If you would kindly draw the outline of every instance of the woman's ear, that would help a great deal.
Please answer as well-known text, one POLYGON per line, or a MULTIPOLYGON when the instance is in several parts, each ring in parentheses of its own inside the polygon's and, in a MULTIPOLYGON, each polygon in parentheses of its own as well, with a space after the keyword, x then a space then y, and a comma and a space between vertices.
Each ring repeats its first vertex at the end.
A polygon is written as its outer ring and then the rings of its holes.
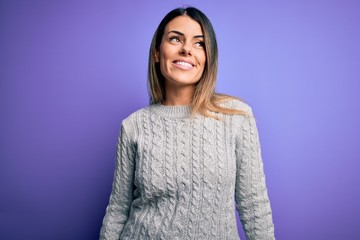
POLYGON ((159 52, 160 51, 156 50, 154 55, 154 59, 157 64, 159 61, 159 52))

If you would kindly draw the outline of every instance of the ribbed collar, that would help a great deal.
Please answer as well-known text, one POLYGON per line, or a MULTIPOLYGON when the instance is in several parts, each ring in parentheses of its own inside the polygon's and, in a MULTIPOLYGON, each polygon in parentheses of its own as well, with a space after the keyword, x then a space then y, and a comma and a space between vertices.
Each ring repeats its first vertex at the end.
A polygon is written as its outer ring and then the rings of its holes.
POLYGON ((156 104, 150 105, 150 111, 154 112, 155 113, 164 117, 173 118, 187 118, 191 116, 191 107, 190 105, 182 106, 167 106, 160 104, 162 103, 158 103, 156 104))

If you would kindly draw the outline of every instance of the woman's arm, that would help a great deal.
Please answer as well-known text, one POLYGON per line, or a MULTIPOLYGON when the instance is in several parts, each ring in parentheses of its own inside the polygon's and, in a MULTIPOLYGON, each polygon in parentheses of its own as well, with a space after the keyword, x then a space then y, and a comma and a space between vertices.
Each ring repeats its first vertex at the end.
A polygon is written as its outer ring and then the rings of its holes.
POLYGON ((135 150, 134 145, 130 139, 130 137, 123 123, 118 140, 114 178, 109 203, 106 209, 106 215, 105 215, 100 233, 100 240, 118 240, 125 224, 128 218, 133 197, 134 186, 133 183, 135 167, 134 161, 135 155, 135 150))
POLYGON ((249 107, 250 116, 242 118, 241 125, 241 130, 236 139, 236 146, 237 168, 235 196, 237 209, 240 215, 240 218, 248 240, 266 240, 275 239, 274 234, 274 228, 272 218, 272 213, 266 187, 264 172, 258 133, 254 117, 253 118, 251 108, 249 107))

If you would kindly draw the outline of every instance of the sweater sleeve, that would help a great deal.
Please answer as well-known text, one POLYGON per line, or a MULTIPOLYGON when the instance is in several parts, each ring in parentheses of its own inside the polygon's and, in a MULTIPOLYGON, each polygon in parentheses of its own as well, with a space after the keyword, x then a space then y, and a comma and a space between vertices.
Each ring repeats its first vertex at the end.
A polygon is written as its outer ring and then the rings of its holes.
POLYGON ((238 210, 245 233, 248 240, 266 240, 275 239, 274 234, 274 228, 272 218, 272 212, 268 196, 266 185, 258 133, 254 117, 253 117, 251 108, 249 107, 248 111, 250 116, 242 117, 241 125, 239 133, 236 139, 236 152, 237 164, 235 197, 237 210, 238 210))
POLYGON ((135 167, 134 161, 135 155, 135 149, 128 132, 123 122, 118 140, 116 157, 114 177, 109 203, 106 209, 106 213, 104 217, 100 234, 100 240, 118 240, 121 233, 128 218, 133 197, 134 185, 133 183, 135 167))

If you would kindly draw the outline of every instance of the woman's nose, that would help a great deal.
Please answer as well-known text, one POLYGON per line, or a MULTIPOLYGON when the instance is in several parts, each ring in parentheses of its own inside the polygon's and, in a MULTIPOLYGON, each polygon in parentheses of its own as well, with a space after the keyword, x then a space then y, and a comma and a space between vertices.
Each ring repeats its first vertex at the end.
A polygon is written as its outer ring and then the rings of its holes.
POLYGON ((191 55, 191 46, 188 44, 183 44, 181 49, 180 52, 181 55, 191 55))

